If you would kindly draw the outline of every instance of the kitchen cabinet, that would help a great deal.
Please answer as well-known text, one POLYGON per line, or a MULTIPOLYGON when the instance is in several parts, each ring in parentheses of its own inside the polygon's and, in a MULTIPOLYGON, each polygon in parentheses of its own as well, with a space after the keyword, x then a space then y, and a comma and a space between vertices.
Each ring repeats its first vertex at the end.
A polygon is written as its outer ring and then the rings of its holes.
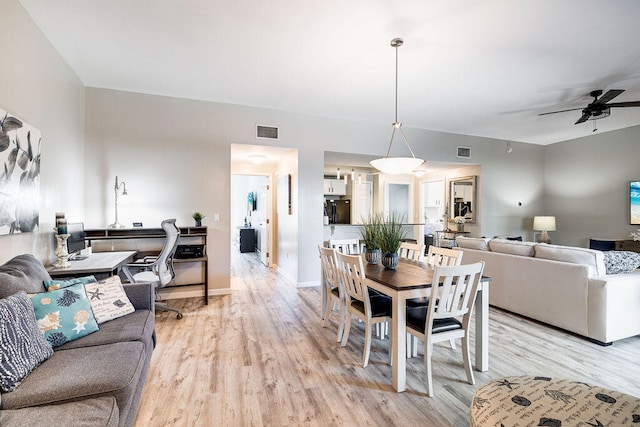
POLYGON ((445 194, 443 181, 434 181, 425 183, 424 186, 425 207, 436 208, 444 206, 444 200, 445 194))
POLYGON ((347 186, 344 180, 340 179, 336 179, 324 178, 324 195, 332 195, 341 196, 346 195, 347 191, 347 186))

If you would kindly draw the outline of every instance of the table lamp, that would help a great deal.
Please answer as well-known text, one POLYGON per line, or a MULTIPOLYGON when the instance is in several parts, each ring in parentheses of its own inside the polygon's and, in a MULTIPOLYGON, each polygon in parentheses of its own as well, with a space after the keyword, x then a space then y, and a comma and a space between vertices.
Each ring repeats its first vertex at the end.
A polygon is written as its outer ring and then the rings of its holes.
POLYGON ((556 231, 556 223, 555 216, 534 216, 533 227, 534 231, 542 231, 538 239, 538 243, 551 243, 551 240, 548 234, 548 231, 556 231))

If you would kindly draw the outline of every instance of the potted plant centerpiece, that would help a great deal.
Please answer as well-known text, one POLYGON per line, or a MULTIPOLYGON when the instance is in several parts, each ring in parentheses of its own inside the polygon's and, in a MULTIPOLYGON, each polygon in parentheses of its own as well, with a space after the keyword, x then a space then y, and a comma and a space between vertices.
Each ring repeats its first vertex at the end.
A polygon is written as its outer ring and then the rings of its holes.
POLYGON ((195 226, 198 227, 202 226, 202 220, 205 216, 201 213, 196 211, 196 212, 193 213, 192 218, 193 218, 195 222, 195 226))
POLYGON ((369 264, 376 264, 380 261, 382 254, 380 247, 380 235, 383 222, 383 216, 379 213, 375 213, 362 220, 362 225, 360 231, 361 240, 362 240, 365 246, 365 258, 369 264))
POLYGON ((380 229, 380 247, 382 251, 382 263, 386 269, 395 269, 398 263, 398 252, 402 239, 406 238, 407 231, 403 226, 404 218, 394 212, 390 216, 388 221, 383 223, 380 229))

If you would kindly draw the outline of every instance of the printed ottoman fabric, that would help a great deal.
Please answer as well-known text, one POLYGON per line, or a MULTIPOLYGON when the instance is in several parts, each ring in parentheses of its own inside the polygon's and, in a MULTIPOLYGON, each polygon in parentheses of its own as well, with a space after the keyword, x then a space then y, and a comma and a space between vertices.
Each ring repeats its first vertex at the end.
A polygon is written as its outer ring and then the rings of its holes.
POLYGON ((472 427, 487 426, 508 426, 512 427, 545 426, 557 427, 568 426, 574 427, 640 425, 640 398, 635 397, 582 382, 576 381, 538 376, 516 376, 502 378, 485 384, 476 391, 472 400, 470 419, 472 427))

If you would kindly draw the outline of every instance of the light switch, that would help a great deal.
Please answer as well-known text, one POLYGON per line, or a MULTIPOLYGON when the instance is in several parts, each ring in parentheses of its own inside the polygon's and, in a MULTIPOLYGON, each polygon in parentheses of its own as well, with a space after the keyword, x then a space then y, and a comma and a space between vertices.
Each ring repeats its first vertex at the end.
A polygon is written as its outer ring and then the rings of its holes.
POLYGON ((213 217, 213 221, 215 222, 219 222, 220 220, 220 214, 218 213, 214 213, 213 217))

